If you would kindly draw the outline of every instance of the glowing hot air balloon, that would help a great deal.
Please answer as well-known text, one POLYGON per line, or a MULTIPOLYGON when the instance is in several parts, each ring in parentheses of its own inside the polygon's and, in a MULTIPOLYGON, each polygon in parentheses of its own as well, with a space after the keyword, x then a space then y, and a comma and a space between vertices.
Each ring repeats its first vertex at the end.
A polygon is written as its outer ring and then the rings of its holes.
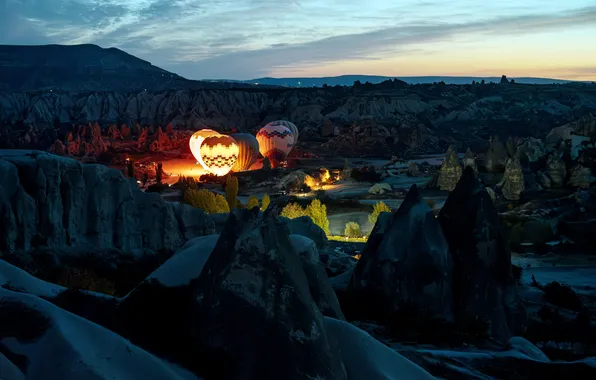
POLYGON ((283 161, 291 150, 294 142, 293 136, 291 132, 287 127, 280 125, 267 125, 260 129, 256 136, 256 138, 259 144, 259 151, 263 156, 269 158, 269 159, 273 167, 277 166, 279 162, 283 161))
POLYGON ((298 142, 299 132, 297 127, 294 123, 284 120, 275 120, 265 125, 267 126, 280 125, 284 126, 290 130, 292 134, 294 139, 293 142, 292 147, 298 142))
POLYGON ((234 165, 238 157, 239 151, 239 147, 236 141, 232 137, 225 135, 218 135, 205 138, 200 147, 200 155, 205 166, 208 171, 218 176, 223 176, 227 174, 234 165))
POLYGON ((239 148, 239 153, 238 158, 231 171, 238 172, 245 171, 249 169, 256 159, 258 155, 259 151, 259 144, 256 138, 252 134, 244 133, 237 133, 235 134, 229 135, 234 138, 238 144, 239 148))
POLYGON ((197 131, 190 137, 189 144, 191 152, 199 164, 206 170, 207 170, 203 161, 202 160, 200 152, 200 147, 204 140, 209 137, 214 136, 219 136, 220 134, 214 130, 208 129, 202 129, 197 131))

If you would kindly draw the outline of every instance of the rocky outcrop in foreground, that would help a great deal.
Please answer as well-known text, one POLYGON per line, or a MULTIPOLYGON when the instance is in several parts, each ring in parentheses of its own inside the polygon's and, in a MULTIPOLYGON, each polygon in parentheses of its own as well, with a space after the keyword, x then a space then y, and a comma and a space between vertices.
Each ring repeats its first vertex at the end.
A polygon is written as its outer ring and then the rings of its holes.
POLYGON ((454 262, 454 294, 456 319, 474 321, 483 321, 488 324, 490 335, 504 343, 512 334, 522 331, 525 321, 525 309, 516 294, 516 286, 512 274, 511 255, 500 224, 499 216, 491 199, 485 188, 476 177, 472 169, 468 167, 454 190, 449 196, 438 217, 447 240, 454 262))
POLYGON ((427 203, 420 195, 417 186, 413 185, 397 212, 383 218, 389 218, 377 223, 355 269, 351 284, 351 291, 364 295, 361 299, 367 299, 372 303, 363 307, 380 310, 386 315, 406 308, 413 308, 422 315, 445 320, 451 320, 453 315, 452 282, 452 261, 448 245, 440 226, 427 203))
POLYGON ((119 171, 102 165, 82 164, 75 160, 37 151, 0 150, 0 215, 2 219, 0 226, 0 250, 8 252, 43 247, 59 250, 95 251, 115 248, 128 253, 141 252, 145 249, 154 250, 176 250, 189 238, 214 232, 214 226, 209 217, 200 210, 187 205, 166 202, 157 194, 141 192, 134 180, 127 179, 119 171))

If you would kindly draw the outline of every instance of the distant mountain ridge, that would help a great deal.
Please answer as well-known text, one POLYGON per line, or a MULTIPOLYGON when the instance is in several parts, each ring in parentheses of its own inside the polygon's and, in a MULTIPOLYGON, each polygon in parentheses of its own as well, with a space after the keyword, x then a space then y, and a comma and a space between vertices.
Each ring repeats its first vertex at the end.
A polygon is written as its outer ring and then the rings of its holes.
POLYGON ((152 91, 178 89, 227 88, 231 86, 246 88, 254 85, 235 82, 229 83, 190 80, 155 66, 149 62, 136 57, 116 48, 104 48, 90 44, 81 45, 45 45, 33 46, 11 45, 0 45, 0 91, 27 91, 54 90, 74 92, 109 91, 138 91, 147 90, 152 91))
MULTIPOLYGON (((331 77, 307 77, 285 78, 275 78, 267 77, 241 81, 239 82, 263 85, 270 85, 292 87, 322 87, 325 83, 329 86, 351 86, 357 81, 363 83, 368 82, 375 84, 388 80, 392 80, 396 78, 410 84, 421 84, 439 82, 443 81, 448 84, 470 84, 474 81, 479 82, 483 80, 487 83, 493 82, 499 83, 501 77, 478 77, 440 76, 398 76, 394 77, 386 76, 364 75, 343 75, 331 77)), ((576 81, 558 79, 526 77, 512 78, 507 79, 514 79, 516 83, 525 84, 562 84, 576 81)))

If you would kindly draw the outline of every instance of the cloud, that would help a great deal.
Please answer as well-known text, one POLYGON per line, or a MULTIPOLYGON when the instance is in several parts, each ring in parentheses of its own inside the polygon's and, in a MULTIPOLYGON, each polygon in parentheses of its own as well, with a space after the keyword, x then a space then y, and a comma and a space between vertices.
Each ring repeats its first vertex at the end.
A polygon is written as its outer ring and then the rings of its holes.
POLYGON ((569 0, 564 3, 557 0, 504 0, 479 4, 477 0, 404 0, 399 2, 380 0, 364 3, 360 0, 0 0, 0 43, 38 44, 45 43, 94 43, 104 47, 117 47, 167 69, 192 78, 219 78, 242 79, 269 75, 282 68, 310 68, 344 60, 370 61, 415 51, 441 43, 465 40, 488 40, 506 35, 514 36, 592 26, 596 24, 596 6, 564 12, 565 7, 590 4, 590 0, 569 0), (536 14, 540 8, 544 14, 536 14))
POLYGON ((448 41, 459 35, 514 35, 534 33, 547 31, 566 30, 572 27, 596 24, 596 6, 558 15, 535 15, 503 17, 468 23, 454 24, 444 23, 440 24, 410 25, 387 28, 359 34, 350 34, 327 38, 307 43, 275 46, 263 49, 244 51, 237 51, 205 59, 195 63, 181 63, 173 68, 182 74, 199 73, 208 78, 217 74, 221 77, 240 78, 264 76, 274 68, 286 67, 290 65, 324 63, 345 60, 357 60, 365 58, 380 58, 388 54, 407 50, 413 45, 424 43, 448 41))

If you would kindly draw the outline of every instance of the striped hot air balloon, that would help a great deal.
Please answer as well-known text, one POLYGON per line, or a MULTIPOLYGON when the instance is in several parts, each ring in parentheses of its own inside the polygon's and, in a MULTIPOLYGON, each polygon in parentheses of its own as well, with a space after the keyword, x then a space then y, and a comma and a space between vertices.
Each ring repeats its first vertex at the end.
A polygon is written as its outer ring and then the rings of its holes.
POLYGON ((207 170, 204 163, 201 158, 200 147, 205 139, 212 136, 217 136, 221 134, 213 130, 209 129, 202 129, 197 131, 190 137, 189 144, 191 152, 197 161, 203 168, 203 169, 207 170))
POLYGON ((237 133, 235 134, 229 135, 234 138, 238 144, 239 148, 239 153, 238 158, 231 171, 238 172, 245 171, 249 169, 256 159, 259 153, 259 144, 255 136, 251 134, 245 133, 237 133))
POLYGON ((200 155, 205 166, 206 170, 218 176, 223 176, 227 174, 234 165, 238 157, 239 151, 239 147, 236 141, 231 136, 224 135, 207 137, 200 146, 200 155))
POLYGON ((294 140, 292 146, 292 147, 298 142, 299 132, 297 127, 294 123, 284 120, 276 120, 266 124, 266 126, 275 125, 280 125, 284 126, 290 130, 293 136, 294 140))
POLYGON ((269 159, 273 167, 277 166, 279 162, 283 161, 291 150, 294 142, 294 138, 291 132, 287 127, 280 125, 267 125, 260 129, 256 136, 256 138, 259 144, 259 151, 263 156, 269 158, 269 159))

